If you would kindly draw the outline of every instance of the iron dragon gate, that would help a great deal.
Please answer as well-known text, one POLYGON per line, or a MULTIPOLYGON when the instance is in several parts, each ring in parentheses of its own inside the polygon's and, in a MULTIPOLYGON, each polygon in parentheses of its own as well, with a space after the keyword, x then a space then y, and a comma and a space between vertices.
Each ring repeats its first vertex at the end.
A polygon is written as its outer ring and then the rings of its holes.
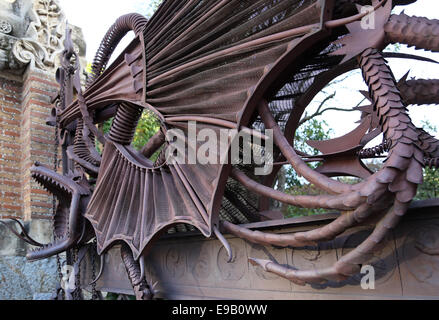
MULTIPOLYGON (((61 86, 50 122, 57 127, 57 138, 63 150, 62 174, 39 163, 32 167, 32 177, 58 199, 54 217, 54 242, 44 246, 25 236, 25 240, 40 248, 27 254, 29 260, 43 259, 68 251, 76 280, 72 290, 58 290, 58 298, 81 299, 80 282, 94 292, 94 298, 99 298, 99 290, 135 294, 138 299, 154 299, 158 291, 170 298, 292 298, 339 292, 357 281, 363 265, 371 263, 382 268, 379 278, 393 283, 381 293, 385 296, 404 296, 392 280, 407 266, 400 257, 406 257, 408 268, 415 268, 408 257, 421 256, 431 275, 414 277, 425 284, 425 288, 404 291, 407 296, 428 295, 437 297, 437 207, 438 201, 413 202, 418 186, 423 183, 423 167, 438 167, 439 140, 412 123, 407 110, 409 104, 438 104, 438 80, 396 80, 387 64, 383 50, 388 44, 399 43, 439 52, 438 21, 391 14, 392 7, 416 2, 412 0, 282 0, 217 0, 165 0, 149 21, 141 15, 131 14, 119 18, 105 36, 96 55, 85 90, 81 87, 78 62, 70 38, 66 37, 63 64, 56 75, 61 86), (192 120, 202 128, 243 130, 263 139, 258 148, 264 150, 266 138, 260 131, 272 129, 275 148, 273 156, 274 171, 266 177, 252 174, 257 164, 184 164, 172 162, 165 156, 171 142, 166 140, 166 133, 178 127, 186 137, 192 120), (359 68, 369 89, 365 94, 371 105, 360 107, 361 119, 357 128, 346 135, 332 140, 308 143, 321 151, 316 157, 294 149, 295 134, 300 120, 313 98, 331 81, 340 75, 359 68), (278 169, 287 164, 322 192, 318 195, 293 196, 274 189, 278 169), (139 152, 131 146, 139 117, 146 108, 160 120, 161 129, 139 152), (279 213, 270 211, 270 199, 294 206, 327 210, 336 213, 314 218, 283 219, 279 213), (129 31, 135 32, 135 39, 111 65, 107 66, 115 47, 129 31), (381 168, 373 173, 362 160, 382 157, 386 157, 381 168), (362 18, 374 13, 376 25, 374 29, 361 28, 362 18), (431 234, 429 241, 421 241, 405 228, 415 225, 420 235, 431 234), (114 117, 109 133, 105 135, 95 126, 114 117), (333 177, 350 176, 360 178, 358 184, 347 184, 333 177), (367 144, 380 135, 384 138, 376 147, 366 148, 367 144), (357 5, 369 5, 370 11, 359 13, 357 5), (160 154, 155 162, 149 159, 158 149, 160 154), (96 141, 103 145, 103 153, 96 150, 96 141), (316 169, 309 168, 308 162, 320 163, 316 169), (393 232, 403 219, 402 227, 393 232)), ((228 154, 216 154, 218 160, 228 154)))

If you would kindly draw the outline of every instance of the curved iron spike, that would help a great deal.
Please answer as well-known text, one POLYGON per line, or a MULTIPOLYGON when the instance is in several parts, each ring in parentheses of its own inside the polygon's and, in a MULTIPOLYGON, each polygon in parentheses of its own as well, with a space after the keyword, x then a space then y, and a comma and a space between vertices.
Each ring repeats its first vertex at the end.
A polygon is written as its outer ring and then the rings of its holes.
MULTIPOLYGON (((272 273, 284 278, 300 286, 305 286, 307 282, 303 280, 296 276, 295 270, 286 268, 270 260, 265 260, 249 257, 248 260, 253 266, 258 266, 262 268, 266 272, 272 273)), ((322 281, 315 281, 319 283, 322 281)))
POLYGON ((160 294, 161 292, 160 290, 156 290, 156 288, 158 285, 158 281, 157 281, 150 287, 151 293, 154 295, 152 296, 156 296, 160 294))
POLYGON ((145 264, 145 258, 142 254, 139 258, 139 262, 140 268, 141 273, 139 278, 137 282, 133 283, 133 287, 140 285, 141 283, 145 278, 146 271, 145 264))
POLYGON ((215 235, 222 244, 226 250, 229 258, 228 259, 227 263, 231 263, 233 260, 233 252, 231 247, 229 243, 221 233, 217 227, 215 226, 213 226, 213 230, 215 235))
POLYGON ((410 59, 417 60, 425 62, 429 62, 439 64, 439 62, 433 59, 412 54, 399 53, 393 52, 383 52, 384 59, 385 58, 391 58, 410 59))
POLYGON ((39 247, 43 247, 44 245, 38 242, 28 235, 23 224, 18 220, 14 218, 10 218, 9 220, 16 222, 19 226, 21 230, 20 234, 10 226, 3 221, 0 221, 3 225, 9 229, 12 233, 22 240, 31 245, 39 247))
POLYGON ((90 281, 89 285, 94 285, 101 277, 104 271, 105 259, 105 254, 104 252, 101 256, 100 254, 100 269, 98 274, 95 279, 91 282, 90 281))
POLYGON ((1 225, 2 224, 18 237, 23 240, 26 241, 18 232, 11 227, 5 222, 4 221, 0 221, 1 225))

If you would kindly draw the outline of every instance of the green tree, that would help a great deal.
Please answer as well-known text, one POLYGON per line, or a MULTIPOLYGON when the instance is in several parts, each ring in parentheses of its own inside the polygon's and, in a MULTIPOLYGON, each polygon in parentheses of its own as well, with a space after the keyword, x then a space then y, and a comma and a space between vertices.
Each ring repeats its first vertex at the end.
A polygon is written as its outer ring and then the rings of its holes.
POLYGON ((158 8, 163 1, 164 0, 150 0, 148 6, 148 10, 150 12, 148 13, 152 15, 158 8))
POLYGON ((415 199, 417 200, 421 200, 439 197, 439 188, 438 190, 439 182, 439 170, 437 169, 425 168, 424 171, 424 180, 423 184, 419 186, 417 195, 415 199))
MULTIPOLYGON (((307 141, 312 140, 326 140, 331 138, 333 131, 328 125, 326 121, 314 118, 310 120, 305 122, 300 126, 296 134, 294 144, 296 149, 309 155, 316 155, 320 152, 318 150, 311 147, 307 144, 307 141)), ((289 187, 295 187, 303 185, 303 179, 298 177, 294 169, 289 165, 286 176, 286 182, 289 187)), ((309 164, 310 167, 314 168, 317 166, 314 164, 309 164)))
MULTIPOLYGON (((437 198, 439 195, 439 188, 438 190, 439 182, 439 170, 435 168, 424 168, 424 180, 423 184, 418 187, 418 191, 415 200, 421 200, 433 198, 437 198)), ((437 126, 431 124, 429 120, 423 120, 422 123, 422 127, 429 132, 437 132, 437 126)))
POLYGON ((145 110, 142 115, 137 126, 133 141, 133 145, 136 149, 140 150, 148 141, 148 140, 158 132, 160 128, 160 124, 155 115, 149 110, 145 110))
MULTIPOLYGON (((298 150, 310 155, 317 155, 319 151, 309 146, 306 142, 309 140, 326 140, 331 138, 332 130, 324 120, 320 120, 317 118, 312 118, 301 125, 296 133, 295 142, 295 148, 298 150)), ((277 187, 288 194, 295 195, 315 195, 320 194, 320 190, 316 188, 311 184, 307 183, 303 178, 299 177, 294 169, 290 166, 286 166, 282 173, 281 171, 277 187), (280 186, 279 183, 285 183, 285 186, 280 186), (285 177, 281 177, 284 173, 285 177)), ((292 206, 285 206, 278 204, 286 217, 308 216, 310 215, 321 214, 326 211, 322 209, 309 209, 292 206)), ((312 168, 316 168, 317 164, 312 163, 307 164, 312 168)))
MULTIPOLYGON (((157 118, 155 114, 148 110, 144 110, 138 122, 132 144, 133 147, 138 150, 141 150, 144 145, 148 142, 148 140, 158 132, 160 128, 160 123, 157 118)), ((102 123, 101 130, 106 134, 109 132, 114 118, 112 118, 102 123)), ((152 160, 155 160, 157 156, 157 152, 152 158, 152 160)))
MULTIPOLYGON (((319 151, 312 148, 306 144, 306 140, 326 140, 331 138, 332 130, 328 128, 328 124, 323 120, 319 120, 314 118, 305 121, 296 134, 295 148, 310 155, 317 155, 319 151)), ((316 195, 320 194, 320 190, 316 188, 297 175, 295 171, 291 166, 287 166, 285 171, 279 175, 277 188, 292 195, 316 195), (278 185, 283 183, 283 186, 278 185)), ((424 180, 423 184, 419 185, 417 194, 414 200, 422 200, 439 197, 439 170, 434 168, 424 168, 424 180)), ((291 206, 283 206, 277 203, 276 205, 282 209, 286 217, 306 216, 311 215, 325 213, 325 210, 319 209, 308 209, 291 206)), ((429 132, 433 133, 438 132, 438 128, 427 120, 422 121, 422 127, 429 132)), ((378 171, 382 166, 382 161, 375 160, 366 164, 374 171, 378 171)), ((347 177, 343 177, 339 179, 346 183, 356 183, 359 179, 347 177)), ((315 168, 316 164, 309 164, 310 168, 315 168)))

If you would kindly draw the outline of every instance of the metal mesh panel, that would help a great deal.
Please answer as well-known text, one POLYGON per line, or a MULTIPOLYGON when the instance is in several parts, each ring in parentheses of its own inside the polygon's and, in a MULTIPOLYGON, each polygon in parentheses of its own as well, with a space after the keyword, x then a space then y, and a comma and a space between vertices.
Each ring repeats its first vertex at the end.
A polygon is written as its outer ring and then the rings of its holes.
MULTIPOLYGON (((315 0, 239 0, 217 1, 196 0, 172 1, 168 0, 164 2, 146 26, 144 32, 146 60, 146 101, 163 114, 165 118, 180 115, 203 116, 237 122, 247 99, 260 80, 268 71, 267 67, 275 63, 288 49, 288 45, 306 35, 306 33, 278 39, 275 35, 295 28, 320 22, 321 14, 320 4, 315 0)), ((226 187, 219 218, 242 223, 256 220, 259 199, 257 195, 248 193, 244 187, 229 179, 226 187)), ((327 69, 322 66, 326 60, 320 61, 317 57, 315 61, 308 62, 286 85, 293 94, 301 95, 312 82, 315 75, 327 69)), ((294 99, 280 98, 269 103, 276 117, 283 128, 294 105, 294 99)), ((240 166, 243 170, 251 174, 253 166, 240 166)), ((253 127, 263 129, 257 119, 253 127)), ((279 90, 279 96, 285 95, 286 88, 279 90)))
POLYGON ((266 66, 273 64, 286 50, 291 41, 304 35, 300 34, 282 38, 275 36, 294 28, 319 22, 321 9, 315 0, 301 1, 297 0, 221 1, 188 1, 166 1, 160 8, 155 17, 147 24, 144 32, 145 48, 147 64, 146 69, 146 101, 152 105, 166 117, 176 115, 206 115, 231 121, 237 121, 240 112, 249 96, 249 90, 255 87, 266 71, 266 66))

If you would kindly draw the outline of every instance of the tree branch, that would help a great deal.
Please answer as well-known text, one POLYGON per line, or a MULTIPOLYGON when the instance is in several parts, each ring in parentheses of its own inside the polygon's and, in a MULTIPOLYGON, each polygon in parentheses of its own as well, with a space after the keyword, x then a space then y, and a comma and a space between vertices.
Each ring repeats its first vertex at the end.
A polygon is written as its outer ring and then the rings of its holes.
POLYGON ((324 112, 325 112, 325 108, 323 111, 321 110, 324 105, 330 100, 334 98, 336 94, 336 92, 334 92, 334 93, 328 96, 321 102, 316 111, 312 114, 308 116, 306 112, 305 115, 301 120, 300 119, 299 126, 300 126, 304 123, 320 115, 324 112))

